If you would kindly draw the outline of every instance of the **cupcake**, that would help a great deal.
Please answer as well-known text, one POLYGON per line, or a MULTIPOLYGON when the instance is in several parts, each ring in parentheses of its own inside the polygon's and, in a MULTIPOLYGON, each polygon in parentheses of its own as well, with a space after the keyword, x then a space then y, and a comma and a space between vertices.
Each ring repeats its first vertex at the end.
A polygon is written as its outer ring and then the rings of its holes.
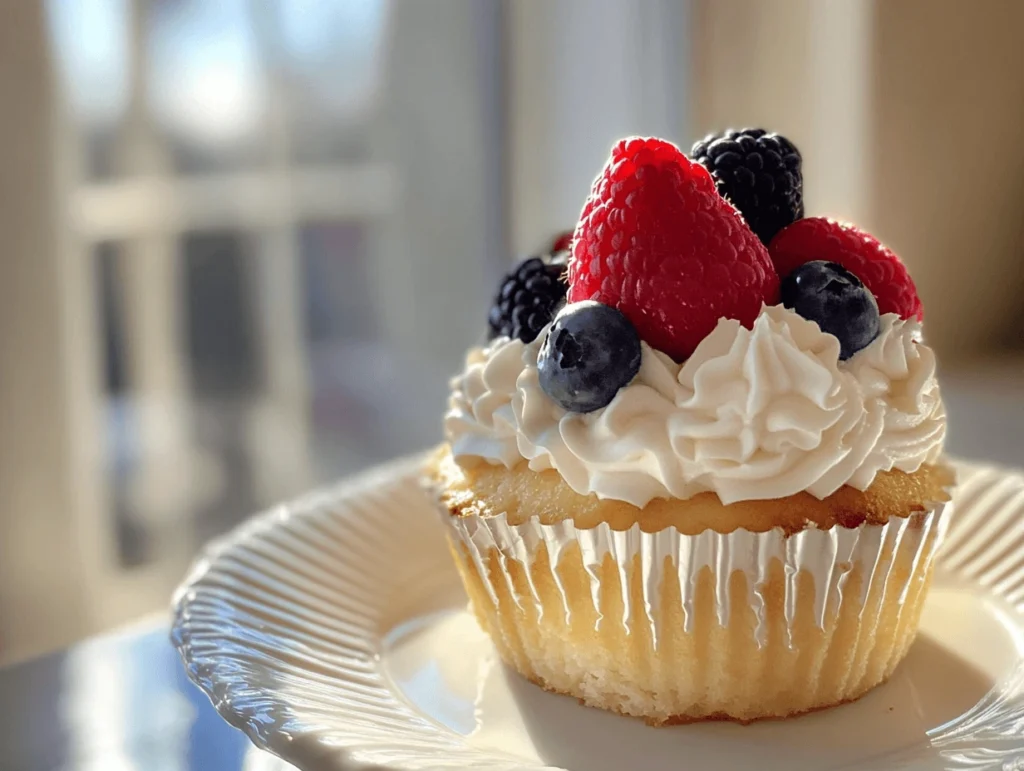
POLYGON ((464 371, 453 379, 443 444, 429 460, 425 475, 441 506, 453 555, 476 616, 506 663, 534 683, 591 705, 661 724, 713 719, 742 721, 786 717, 856 699, 891 675, 914 639, 949 510, 953 474, 941 458, 946 422, 931 351, 922 341, 922 309, 913 282, 897 256, 864 231, 826 218, 804 218, 799 153, 785 138, 756 129, 705 139, 687 156, 663 140, 632 138, 618 142, 585 203, 568 252, 525 261, 505 278, 490 315, 491 341, 469 352, 464 371))

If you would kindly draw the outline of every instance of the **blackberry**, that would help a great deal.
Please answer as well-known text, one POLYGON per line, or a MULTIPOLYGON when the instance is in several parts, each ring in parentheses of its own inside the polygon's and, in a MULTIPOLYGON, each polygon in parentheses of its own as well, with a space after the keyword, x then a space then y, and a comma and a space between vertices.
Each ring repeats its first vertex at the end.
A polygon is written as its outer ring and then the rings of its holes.
POLYGON ((532 257, 519 264, 502 281, 488 316, 490 339, 503 335, 529 343, 536 339, 543 327, 551 322, 559 308, 564 302, 569 287, 564 275, 566 269, 565 252, 553 257, 532 257))
POLYGON ((708 170, 715 181, 719 192, 739 210, 752 230, 766 246, 778 231, 803 217, 801 155, 795 146, 783 136, 760 129, 744 129, 739 131, 729 130, 721 135, 710 135, 693 146, 690 157, 708 170))

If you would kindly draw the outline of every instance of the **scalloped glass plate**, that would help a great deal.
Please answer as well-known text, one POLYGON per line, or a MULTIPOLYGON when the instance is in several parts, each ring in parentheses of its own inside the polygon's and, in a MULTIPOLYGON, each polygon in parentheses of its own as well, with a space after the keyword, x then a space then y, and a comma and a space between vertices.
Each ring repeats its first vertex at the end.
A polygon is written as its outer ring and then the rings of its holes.
POLYGON ((751 725, 706 724, 654 729, 634 720, 583 707, 568 698, 544 692, 504 668, 470 615, 435 512, 416 482, 416 458, 401 461, 264 513, 209 548, 176 594, 173 638, 189 674, 226 720, 247 733, 254 743, 306 771, 463 768, 516 769, 562 768, 583 771, 668 768, 849 769, 1024 769, 1024 474, 963 463, 956 509, 917 642, 892 679, 857 702, 799 718, 751 725))

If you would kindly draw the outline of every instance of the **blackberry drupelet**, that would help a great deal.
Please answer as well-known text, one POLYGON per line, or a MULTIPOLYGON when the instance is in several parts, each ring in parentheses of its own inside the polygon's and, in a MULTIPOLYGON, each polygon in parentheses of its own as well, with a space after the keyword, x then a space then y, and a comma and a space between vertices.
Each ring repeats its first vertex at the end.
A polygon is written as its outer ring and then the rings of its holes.
POLYGON ((719 193, 736 207, 762 242, 767 245, 779 230, 803 217, 801 155, 795 146, 783 136, 760 129, 727 130, 723 135, 711 135, 693 145, 690 158, 706 167, 716 183, 719 193))
POLYGON ((553 257, 532 257, 522 262, 504 278, 489 313, 489 335, 491 339, 503 335, 529 343, 535 339, 545 325, 551 322, 560 307, 564 303, 568 287, 564 275, 566 269, 565 260, 566 255, 562 253, 553 257))

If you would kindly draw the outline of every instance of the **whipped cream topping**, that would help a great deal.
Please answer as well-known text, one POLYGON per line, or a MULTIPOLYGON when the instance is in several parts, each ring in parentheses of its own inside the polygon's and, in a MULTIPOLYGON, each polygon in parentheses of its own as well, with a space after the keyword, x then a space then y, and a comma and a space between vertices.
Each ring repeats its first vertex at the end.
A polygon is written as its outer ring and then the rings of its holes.
POLYGON ((724 318, 682 366, 643 343, 640 372, 606 407, 588 414, 569 413, 551 401, 538 384, 537 357, 546 329, 531 345, 505 338, 469 352, 464 371, 453 379, 444 430, 456 457, 475 457, 511 468, 525 459, 533 470, 556 469, 574 491, 643 506, 655 497, 688 498, 705 491, 716 493, 724 502, 781 498, 804 490, 821 499, 847 484, 864 491, 879 471, 894 469, 912 472, 940 456, 947 427, 931 349, 922 343, 920 323, 884 314, 878 338, 847 361, 839 361, 839 340, 783 306, 765 306, 751 329, 724 318))

